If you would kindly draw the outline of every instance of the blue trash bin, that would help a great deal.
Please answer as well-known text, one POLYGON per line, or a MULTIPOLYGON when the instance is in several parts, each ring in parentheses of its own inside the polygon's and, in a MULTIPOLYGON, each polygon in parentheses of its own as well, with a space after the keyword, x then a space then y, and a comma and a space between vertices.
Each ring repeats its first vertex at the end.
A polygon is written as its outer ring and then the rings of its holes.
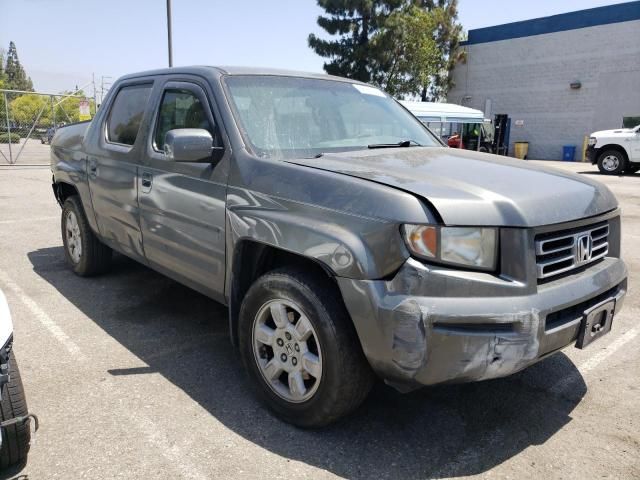
POLYGON ((574 161, 575 154, 576 150, 576 146, 570 145, 567 145, 563 146, 563 161, 574 161))

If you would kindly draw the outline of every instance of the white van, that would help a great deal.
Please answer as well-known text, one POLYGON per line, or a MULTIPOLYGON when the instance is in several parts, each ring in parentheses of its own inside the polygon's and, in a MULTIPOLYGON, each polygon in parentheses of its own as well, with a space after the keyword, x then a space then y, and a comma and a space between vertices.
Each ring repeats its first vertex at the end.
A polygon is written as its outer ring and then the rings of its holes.
POLYGON ((493 139, 494 135, 491 120, 485 119, 482 111, 450 103, 403 101, 399 102, 446 143, 450 146, 489 153, 493 153, 493 139), (459 137, 459 141, 452 142, 448 140, 459 137))

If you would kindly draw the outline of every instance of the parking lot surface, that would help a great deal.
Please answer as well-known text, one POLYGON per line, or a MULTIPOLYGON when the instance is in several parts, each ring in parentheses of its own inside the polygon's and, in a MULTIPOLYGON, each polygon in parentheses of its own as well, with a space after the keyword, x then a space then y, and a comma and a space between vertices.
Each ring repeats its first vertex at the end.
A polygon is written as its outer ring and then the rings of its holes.
MULTIPOLYGON (((238 357, 229 342, 226 308, 122 256, 116 256, 111 273, 88 280, 75 276, 65 264, 60 233, 60 210, 51 193, 49 167, 0 166, 0 286, 6 293, 14 316, 16 352, 31 411, 39 415, 41 427, 25 468, 11 475, 24 479, 185 478, 297 479, 352 478, 401 479, 465 477, 508 478, 640 478, 640 299, 634 294, 640 271, 640 176, 601 177, 594 166, 577 163, 544 162, 555 167, 581 172, 607 184, 616 193, 623 210, 623 254, 630 271, 630 288, 623 312, 616 316, 612 332, 583 351, 571 347, 511 377, 474 384, 432 387, 404 395, 378 384, 362 408, 343 422, 320 431, 301 431, 274 418, 250 393, 238 357)), ((541 202, 540 208, 558 208, 541 202)))

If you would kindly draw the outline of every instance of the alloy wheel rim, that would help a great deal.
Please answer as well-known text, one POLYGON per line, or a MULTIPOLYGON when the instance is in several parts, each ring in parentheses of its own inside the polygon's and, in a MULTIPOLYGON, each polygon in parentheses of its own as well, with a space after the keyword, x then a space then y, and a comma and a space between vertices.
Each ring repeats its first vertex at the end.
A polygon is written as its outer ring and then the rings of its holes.
POLYGON ((79 263, 82 255, 82 246, 81 235, 78 223, 77 218, 74 212, 69 211, 66 216, 65 229, 67 248, 69 255, 74 263, 79 263))
POLYGON ((277 299, 265 303, 259 310, 254 320, 252 340, 254 357, 262 376, 271 389, 280 397, 289 402, 298 403, 307 401, 316 393, 322 377, 323 362, 321 349, 316 332, 307 316, 299 306, 289 300, 277 299))
POLYGON ((603 163, 603 167, 608 171, 612 171, 616 170, 619 166, 619 160, 616 156, 612 155, 609 155, 604 158, 603 163))

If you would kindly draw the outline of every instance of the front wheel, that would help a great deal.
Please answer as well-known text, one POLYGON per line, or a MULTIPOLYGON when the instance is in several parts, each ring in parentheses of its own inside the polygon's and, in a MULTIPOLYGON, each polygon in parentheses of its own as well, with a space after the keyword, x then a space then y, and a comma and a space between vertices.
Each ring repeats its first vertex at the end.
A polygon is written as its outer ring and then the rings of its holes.
POLYGON ((625 159, 623 155, 619 152, 615 150, 609 150, 602 153, 598 158, 598 167, 601 173, 605 174, 616 175, 621 175, 625 167, 625 159))
POLYGON ((363 353, 353 326, 336 287, 328 280, 299 270, 284 269, 265 274, 254 283, 243 300, 239 322, 239 343, 242 359, 251 381, 268 406, 283 420, 301 427, 322 427, 351 412, 364 401, 372 385, 373 375, 363 353))

